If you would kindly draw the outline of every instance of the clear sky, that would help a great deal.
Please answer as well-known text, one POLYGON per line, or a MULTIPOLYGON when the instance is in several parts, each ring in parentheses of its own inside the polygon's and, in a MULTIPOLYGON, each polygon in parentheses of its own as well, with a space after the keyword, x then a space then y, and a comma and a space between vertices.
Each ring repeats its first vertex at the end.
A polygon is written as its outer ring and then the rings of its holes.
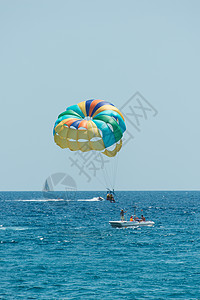
POLYGON ((99 180, 93 178, 89 183, 83 174, 79 176, 79 170, 71 164, 70 158, 74 158, 74 154, 68 150, 62 150, 53 141, 52 129, 58 115, 71 105, 87 99, 103 99, 111 102, 121 109, 128 99, 138 91, 158 112, 155 117, 149 110, 147 119, 140 117, 140 132, 135 130, 134 126, 127 120, 127 129, 134 135, 134 139, 129 141, 121 151, 118 160, 118 169, 115 189, 121 190, 152 190, 199 189, 200 142, 199 138, 200 120, 200 33, 200 1, 152 0, 101 1, 33 0, 4 1, 0 0, 0 120, 1 136, 0 159, 0 190, 40 190, 46 178, 57 172, 64 172, 71 175, 75 180, 79 190, 97 190, 104 189, 99 180))

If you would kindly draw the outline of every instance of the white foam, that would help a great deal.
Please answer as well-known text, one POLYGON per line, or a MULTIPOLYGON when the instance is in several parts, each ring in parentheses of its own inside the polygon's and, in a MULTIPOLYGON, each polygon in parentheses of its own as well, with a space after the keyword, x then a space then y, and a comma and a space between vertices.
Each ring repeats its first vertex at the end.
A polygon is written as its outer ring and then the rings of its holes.
MULTIPOLYGON (((17 199, 19 200, 14 200, 14 201, 21 202, 42 202, 57 201, 73 201, 71 200, 57 199, 17 199)), ((13 202, 13 200, 5 200, 7 201, 11 201, 13 202)))
POLYGON ((21 227, 17 227, 13 226, 11 227, 0 227, 0 230, 12 230, 17 231, 28 230, 28 228, 21 227))
POLYGON ((99 201, 103 201, 98 198, 100 197, 94 197, 90 199, 79 199, 76 201, 81 201, 90 202, 99 201))
MULTIPOLYGON (((103 201, 98 198, 100 197, 94 197, 90 199, 79 199, 75 200, 74 198, 74 200, 70 199, 20 199, 14 200, 14 201, 18 202, 62 202, 79 201, 91 202, 98 201, 103 201)), ((4 200, 10 202, 10 201, 14 202, 13 201, 13 200, 4 200)))

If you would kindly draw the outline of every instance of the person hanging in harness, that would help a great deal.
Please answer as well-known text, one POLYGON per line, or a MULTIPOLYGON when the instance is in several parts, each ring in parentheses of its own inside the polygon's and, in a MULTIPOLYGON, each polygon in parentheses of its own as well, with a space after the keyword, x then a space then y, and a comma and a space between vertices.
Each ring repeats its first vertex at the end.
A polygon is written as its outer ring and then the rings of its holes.
POLYGON ((107 198, 106 199, 110 201, 110 195, 111 197, 110 193, 107 193, 107 198))
POLYGON ((110 197, 110 202, 116 203, 115 202, 115 200, 113 194, 111 192, 110 197))
POLYGON ((112 203, 115 203, 115 200, 113 195, 111 191, 108 191, 107 194, 106 200, 108 200, 112 203))

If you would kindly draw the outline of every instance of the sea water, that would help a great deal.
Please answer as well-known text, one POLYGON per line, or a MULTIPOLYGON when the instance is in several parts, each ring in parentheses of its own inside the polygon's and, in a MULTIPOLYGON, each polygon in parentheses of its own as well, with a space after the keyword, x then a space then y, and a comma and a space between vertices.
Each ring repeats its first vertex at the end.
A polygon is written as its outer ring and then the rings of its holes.
POLYGON ((163 299, 200 299, 200 192, 118 192, 116 204, 108 201, 97 201, 97 196, 106 197, 104 192, 77 192, 69 199, 52 195, 48 198, 41 192, 0 192, 0 270, 1 274, 0 287, 0 299, 163 299), (155 222, 154 227, 128 228, 118 229, 110 227, 109 220, 120 220, 120 209, 125 208, 127 220, 134 212, 134 205, 139 218, 142 213, 147 219, 155 222))

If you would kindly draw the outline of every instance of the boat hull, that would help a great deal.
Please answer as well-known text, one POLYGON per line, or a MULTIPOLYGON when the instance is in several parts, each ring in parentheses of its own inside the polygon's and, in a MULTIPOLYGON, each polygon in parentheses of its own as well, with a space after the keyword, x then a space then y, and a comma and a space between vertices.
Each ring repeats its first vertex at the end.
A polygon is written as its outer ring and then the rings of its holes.
POLYGON ((141 222, 135 221, 109 221, 109 224, 113 227, 115 228, 130 227, 147 226, 153 226, 155 223, 152 221, 139 221, 141 222))

